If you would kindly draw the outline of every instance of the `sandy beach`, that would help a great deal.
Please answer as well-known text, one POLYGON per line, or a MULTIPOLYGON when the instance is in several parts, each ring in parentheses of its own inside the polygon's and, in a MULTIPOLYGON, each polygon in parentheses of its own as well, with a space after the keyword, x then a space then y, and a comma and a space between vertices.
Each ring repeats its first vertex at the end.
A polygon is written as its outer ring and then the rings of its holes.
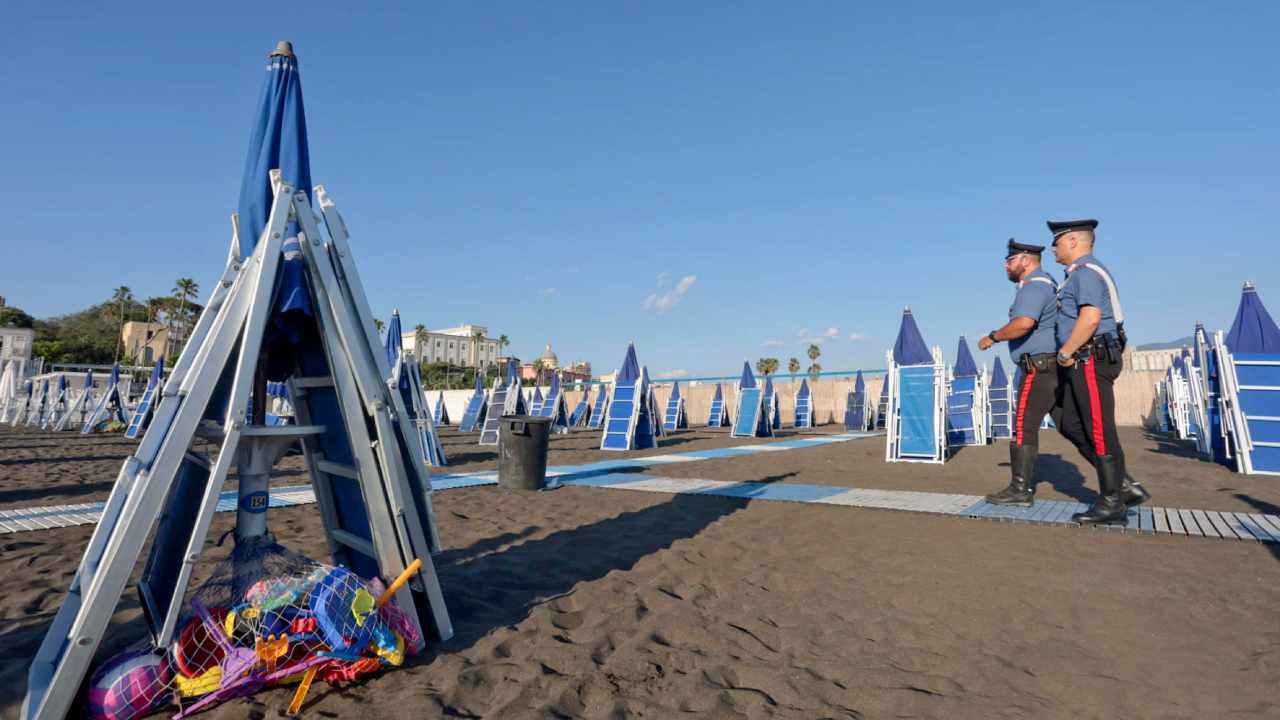
MULTIPOLYGON (((347 687, 316 686, 303 712, 311 717, 540 718, 945 718, 1100 717, 1172 718, 1280 717, 1280 548, 1262 544, 977 521, 889 511, 576 487, 532 494, 481 486, 435 494, 444 552, 436 561, 458 636, 400 668, 347 687)), ((965 449, 944 466, 885 465, 881 437, 814 447, 662 466, 649 472, 676 477, 981 493, 998 488, 1007 474, 1005 445, 965 449)), ((0 602, 0 636, 8 649, 0 676, 0 715, 14 718, 25 686, 25 670, 93 529, 83 526, 0 536, 0 572, 14 580, 0 602)), ((131 443, 116 437, 51 436, 0 428, 0 507, 103 500, 131 443)), ((1191 458, 1177 445, 1126 428, 1130 473, 1146 481, 1160 505, 1276 513, 1280 492, 1263 478, 1240 476, 1191 458)), ((1069 447, 1049 431, 1043 445, 1040 497, 1091 500, 1093 473, 1082 476, 1069 447)), ((320 521, 313 505, 271 510, 271 527, 283 545, 316 556, 324 546, 320 521)), ((279 717, 291 691, 276 690, 226 704, 202 715, 211 718, 279 717)), ((447 427, 442 433, 453 472, 491 468, 495 454, 447 427)), ((141 615, 132 588, 119 608, 102 657, 142 636, 141 615)), ((551 463, 581 462, 600 457, 595 432, 554 439, 551 463)), ((700 429, 665 439, 657 454, 732 444, 726 432, 700 429)), ((296 458, 287 461, 276 484, 307 481, 296 458)), ((229 528, 233 515, 217 517, 211 538, 229 528)), ((209 545, 210 561, 228 551, 209 545)))

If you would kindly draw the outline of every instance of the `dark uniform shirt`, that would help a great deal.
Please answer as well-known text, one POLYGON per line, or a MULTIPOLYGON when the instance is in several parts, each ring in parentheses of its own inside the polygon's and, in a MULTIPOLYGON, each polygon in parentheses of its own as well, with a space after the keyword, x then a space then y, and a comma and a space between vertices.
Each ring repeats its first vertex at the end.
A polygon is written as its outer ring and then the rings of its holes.
POLYGON ((1026 276, 1019 284, 1013 303, 1009 310, 1009 318, 1026 317, 1036 322, 1032 329, 1027 335, 1009 341, 1010 356, 1016 364, 1022 353, 1032 354, 1055 353, 1058 347, 1054 335, 1058 312, 1057 303, 1057 286, 1050 275, 1041 268, 1037 268, 1026 276))
POLYGON ((1056 340, 1059 348, 1067 341, 1080 314, 1080 307, 1088 305, 1099 308, 1102 317, 1094 336, 1110 334, 1115 336, 1117 327, 1111 294, 1107 284, 1102 275, 1086 265, 1095 265, 1110 273, 1092 254, 1079 258, 1066 269, 1066 278, 1058 292, 1058 307, 1056 340))

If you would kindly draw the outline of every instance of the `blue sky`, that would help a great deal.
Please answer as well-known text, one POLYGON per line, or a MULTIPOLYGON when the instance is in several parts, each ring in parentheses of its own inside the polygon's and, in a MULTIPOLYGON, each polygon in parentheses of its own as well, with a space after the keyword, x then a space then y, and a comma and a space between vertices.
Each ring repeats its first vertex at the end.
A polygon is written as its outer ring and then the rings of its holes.
POLYGON ((1280 3, 985 3, 406 3, 367 12, 354 3, 206 5, 118 3, 108 9, 21 2, 7 6, 0 83, 2 258, 22 270, 5 272, 0 294, 39 317, 79 309, 126 283, 142 296, 167 292, 176 276, 194 276, 206 291, 221 269, 265 53, 282 37, 296 43, 308 112, 314 180, 328 186, 346 217, 372 304, 384 318, 398 305, 407 326, 479 323, 513 338, 512 352, 532 359, 549 340, 563 360, 585 358, 603 372, 619 362, 630 339, 653 372, 734 373, 744 358, 802 356, 807 338, 822 340, 824 368, 881 367, 904 305, 912 306, 927 340, 953 356, 958 334, 974 337, 1002 323, 1013 292, 999 267, 1006 238, 1045 242, 1045 218, 1099 217, 1099 253, 1121 283, 1131 337, 1139 343, 1186 336, 1197 318, 1225 329, 1246 278, 1280 311, 1280 258, 1276 226, 1280 156, 1280 57, 1274 50, 1280 3))

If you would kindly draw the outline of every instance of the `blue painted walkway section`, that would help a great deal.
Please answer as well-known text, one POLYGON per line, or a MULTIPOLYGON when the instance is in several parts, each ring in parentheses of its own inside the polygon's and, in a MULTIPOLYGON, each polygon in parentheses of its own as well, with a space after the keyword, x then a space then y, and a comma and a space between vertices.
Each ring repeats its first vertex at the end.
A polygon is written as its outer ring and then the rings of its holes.
MULTIPOLYGON (((638 468, 824 445, 873 435, 850 434, 800 438, 769 443, 663 455, 613 459, 577 465, 554 466, 548 469, 551 486, 578 486, 648 492, 698 495, 918 512, 988 520, 1079 527, 1070 516, 1087 508, 1086 504, 1070 501, 1038 501, 1030 508, 993 505, 975 495, 883 490, 821 485, 718 481, 708 479, 664 477, 650 473, 626 472, 638 468)), ((1130 509, 1127 524, 1103 527, 1120 531, 1280 543, 1280 516, 1266 514, 1153 507, 1130 509)), ((0 510, 0 534, 95 523, 105 503, 86 504, 0 510)), ((497 484, 496 470, 462 474, 432 474, 433 488, 438 491, 497 484)), ((314 502, 314 495, 309 484, 271 489, 270 507, 282 507, 314 502)), ((222 513, 236 509, 237 491, 223 492, 217 509, 222 513)))

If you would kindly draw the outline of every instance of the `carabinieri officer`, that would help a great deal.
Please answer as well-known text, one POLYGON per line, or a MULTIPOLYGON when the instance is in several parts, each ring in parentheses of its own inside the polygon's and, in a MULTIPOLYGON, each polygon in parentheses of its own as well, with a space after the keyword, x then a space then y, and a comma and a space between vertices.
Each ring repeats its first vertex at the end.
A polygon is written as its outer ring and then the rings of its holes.
POLYGON ((979 340, 979 348, 985 351, 997 343, 1008 341, 1011 359, 1019 369, 1017 404, 1011 428, 1010 447, 1011 480, 1006 488, 985 498, 993 504, 1031 506, 1034 500, 1034 467, 1038 454, 1038 434, 1042 420, 1055 405, 1058 385, 1055 333, 1057 314, 1057 285, 1051 276, 1041 268, 1041 256, 1044 246, 1020 243, 1009 239, 1004 267, 1008 279, 1018 285, 1007 323, 979 340))
POLYGON ((1099 477, 1100 497, 1088 511, 1073 515, 1073 520, 1083 524, 1122 522, 1126 520, 1127 508, 1145 502, 1150 496, 1139 484, 1126 482, 1124 454, 1116 431, 1113 386, 1123 367, 1122 354, 1126 344, 1120 300, 1113 277, 1093 254, 1097 219, 1047 222, 1052 237, 1056 262, 1066 266, 1066 277, 1058 292, 1057 343, 1057 362, 1060 368, 1060 400, 1054 414, 1059 431, 1092 461, 1099 477))

